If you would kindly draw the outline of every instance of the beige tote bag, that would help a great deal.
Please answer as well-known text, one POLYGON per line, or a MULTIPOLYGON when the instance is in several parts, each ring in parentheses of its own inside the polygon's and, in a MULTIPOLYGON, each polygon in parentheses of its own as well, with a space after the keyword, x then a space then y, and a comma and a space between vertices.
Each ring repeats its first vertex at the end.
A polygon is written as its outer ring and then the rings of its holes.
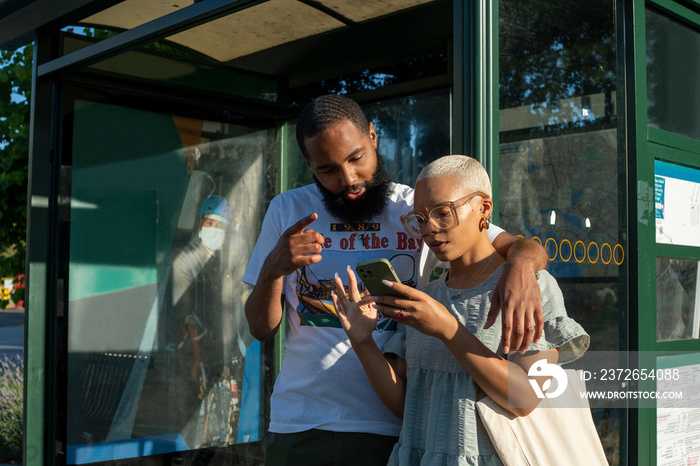
POLYGON ((475 404, 479 415, 500 459, 505 466, 590 466, 609 465, 594 424, 587 399, 579 395, 585 392, 585 384, 578 373, 572 370, 566 370, 569 385, 563 394, 555 398, 544 398, 535 410, 525 417, 516 417, 486 396, 475 404))

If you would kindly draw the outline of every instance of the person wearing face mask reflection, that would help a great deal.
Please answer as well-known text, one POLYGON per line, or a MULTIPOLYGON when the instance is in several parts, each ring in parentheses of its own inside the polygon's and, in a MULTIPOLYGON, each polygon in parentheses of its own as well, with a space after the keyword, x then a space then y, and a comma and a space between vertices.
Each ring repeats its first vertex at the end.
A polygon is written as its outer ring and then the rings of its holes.
POLYGON ((199 237, 203 245, 212 252, 220 249, 224 242, 226 233, 227 222, 206 217, 201 220, 199 237))
POLYGON ((183 435, 191 446, 202 446, 208 443, 198 424, 201 402, 206 396, 208 386, 221 377, 223 369, 227 361, 221 322, 224 309, 222 290, 221 250, 226 242, 233 214, 230 204, 222 196, 214 195, 205 199, 199 211, 197 235, 177 254, 173 261, 173 302, 180 315, 180 339, 177 344, 180 395, 178 407, 180 422, 185 425, 183 435))

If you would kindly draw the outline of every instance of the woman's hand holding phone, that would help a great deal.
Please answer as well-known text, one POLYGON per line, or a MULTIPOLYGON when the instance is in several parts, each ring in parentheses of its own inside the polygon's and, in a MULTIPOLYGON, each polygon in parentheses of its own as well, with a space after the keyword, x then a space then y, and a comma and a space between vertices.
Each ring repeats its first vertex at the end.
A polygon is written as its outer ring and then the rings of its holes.
MULTIPOLYGON (((440 303, 424 293, 400 282, 389 262, 385 259, 378 259, 357 264, 356 270, 366 289, 373 295, 362 297, 357 289, 357 279, 348 266, 349 283, 349 297, 345 295, 341 280, 336 276, 337 295, 341 296, 340 305, 336 304, 339 316, 342 314, 341 323, 348 333, 348 326, 354 324, 357 331, 357 314, 371 315, 372 325, 376 325, 378 313, 393 320, 413 327, 422 333, 442 339, 450 338, 456 333, 458 324, 456 318, 440 303)), ((372 336, 368 325, 363 330, 363 337, 372 336)), ((357 337, 348 334, 352 340, 357 337)))
POLYGON ((403 284, 386 281, 383 283, 402 296, 401 297, 387 296, 371 296, 370 300, 376 304, 377 310, 387 317, 414 328, 420 332, 444 340, 449 339, 456 334, 459 323, 455 317, 440 303, 425 293, 403 284))

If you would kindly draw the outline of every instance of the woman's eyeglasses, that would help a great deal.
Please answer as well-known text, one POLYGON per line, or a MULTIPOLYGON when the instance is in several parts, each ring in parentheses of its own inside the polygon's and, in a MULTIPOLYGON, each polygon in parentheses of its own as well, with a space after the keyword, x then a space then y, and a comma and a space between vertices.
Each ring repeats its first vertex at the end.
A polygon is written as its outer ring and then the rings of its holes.
POLYGON ((430 235, 422 232, 428 221, 440 231, 446 231, 454 228, 459 224, 459 220, 456 209, 470 202, 474 197, 479 196, 489 199, 488 195, 482 192, 476 192, 455 200, 437 204, 430 209, 427 215, 419 211, 411 211, 401 216, 401 221, 408 234, 415 238, 420 238, 430 235))

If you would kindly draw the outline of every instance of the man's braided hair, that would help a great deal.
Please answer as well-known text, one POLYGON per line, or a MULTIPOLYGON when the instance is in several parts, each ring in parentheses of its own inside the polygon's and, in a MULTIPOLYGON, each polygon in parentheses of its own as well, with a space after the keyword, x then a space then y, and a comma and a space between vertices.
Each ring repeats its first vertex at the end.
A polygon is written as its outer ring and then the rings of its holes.
POLYGON ((346 120, 350 120, 362 134, 369 134, 369 124, 363 112, 358 104, 350 98, 340 95, 330 94, 318 97, 306 106, 301 113, 297 122, 296 131, 297 141, 305 158, 308 158, 308 154, 305 144, 306 140, 315 136, 335 125, 346 120))

